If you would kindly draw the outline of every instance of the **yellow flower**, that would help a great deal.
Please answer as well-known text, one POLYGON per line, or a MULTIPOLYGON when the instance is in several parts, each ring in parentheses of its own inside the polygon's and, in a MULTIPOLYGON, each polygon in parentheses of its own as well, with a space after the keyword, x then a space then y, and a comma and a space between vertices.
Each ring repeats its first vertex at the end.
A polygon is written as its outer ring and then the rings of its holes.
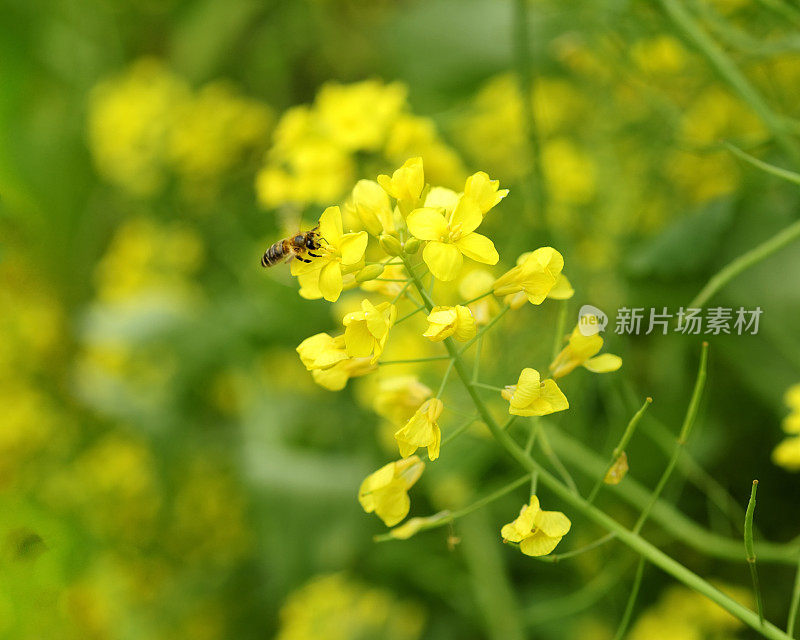
POLYGON ((401 212, 408 212, 418 201, 422 193, 425 183, 422 157, 415 157, 409 159, 390 176, 383 174, 378 176, 377 181, 380 185, 389 195, 397 200, 401 212))
MULTIPOLYGON (((492 290, 495 279, 491 272, 482 268, 476 268, 465 275, 460 282, 458 292, 464 299, 471 300, 492 290)), ((499 310, 498 301, 491 295, 486 296, 468 305, 477 325, 486 325, 499 310)))
POLYGON ((477 203, 483 215, 496 205, 509 193, 509 189, 499 189, 499 180, 491 180, 486 172, 480 171, 467 178, 464 191, 464 195, 477 203))
POLYGON ((789 388, 785 395, 785 402, 792 412, 783 420, 782 426, 785 432, 792 434, 800 434, 800 384, 796 384, 789 388))
POLYGON ((438 458, 441 439, 441 432, 437 421, 443 410, 443 403, 437 398, 432 398, 424 403, 404 426, 395 433, 395 438, 397 442, 401 456, 405 458, 411 455, 420 447, 427 447, 429 460, 433 461, 438 458))
POLYGON ((373 371, 378 367, 367 358, 350 358, 347 353, 344 335, 333 337, 326 333, 320 333, 305 339, 296 349, 307 370, 311 371, 314 381, 321 386, 332 391, 338 391, 344 388, 350 378, 365 375, 373 371))
POLYGON ((369 180, 359 180, 356 184, 346 205, 346 210, 354 214, 369 234, 378 237, 383 233, 392 234, 395 230, 392 209, 388 195, 377 182, 369 180))
POLYGON ((541 304, 554 288, 559 280, 564 264, 562 254, 550 247, 544 247, 536 250, 527 255, 522 261, 495 281, 494 288, 495 296, 504 297, 522 292, 531 303, 536 305, 541 304))
POLYGON ((427 318, 429 325, 423 336, 434 342, 439 342, 450 336, 461 342, 465 342, 476 336, 476 323, 469 308, 461 305, 455 306, 435 306, 427 318))
POLYGON ((478 262, 493 265, 500 259, 491 239, 474 231, 481 224, 483 217, 480 206, 472 199, 462 195, 452 209, 431 206, 428 199, 425 207, 416 209, 409 214, 407 221, 409 231, 418 239, 428 241, 423 251, 423 259, 434 276, 441 281, 449 281, 456 278, 463 264, 462 254, 478 262))
POLYGON ((563 377, 580 365, 591 371, 597 373, 613 372, 621 368, 622 360, 619 356, 612 354, 603 354, 596 356, 602 347, 604 342, 602 337, 598 334, 587 336, 583 336, 578 325, 573 331, 569 338, 568 344, 562 350, 550 366, 550 370, 554 378, 563 377))
POLYGON ((296 276, 305 273, 314 272, 318 273, 318 287, 325 299, 331 302, 337 301, 343 288, 343 272, 352 272, 358 269, 360 263, 363 259, 368 240, 367 232, 343 233, 341 212, 338 205, 326 208, 319 220, 319 233, 322 239, 321 257, 312 259, 312 263, 306 263, 296 260, 292 261, 292 274, 296 276))
POLYGON ((772 459, 773 463, 784 468, 789 471, 795 472, 800 471, 800 436, 792 436, 785 439, 775 447, 772 453, 772 459))
POLYGON ((363 509, 368 513, 375 512, 387 526, 393 526, 405 518, 410 508, 410 500, 407 492, 417 481, 421 475, 425 466, 418 456, 412 456, 404 459, 389 463, 367 477, 363 482, 359 490, 358 499, 363 509))
POLYGON ((352 312, 345 315, 343 321, 345 328, 345 342, 347 354, 351 357, 371 357, 371 363, 376 363, 384 348, 390 329, 396 318, 396 307, 388 302, 383 302, 376 306, 364 299, 361 304, 361 311, 352 312))
POLYGON ((571 523, 567 516, 561 512, 541 510, 537 496, 532 495, 529 504, 523 506, 518 517, 512 522, 502 527, 501 535, 505 541, 518 543, 523 554, 536 557, 551 553, 563 537, 570 529, 571 523))
POLYGON ((517 385, 508 385, 501 393, 502 397, 509 402, 509 414, 523 416, 541 416, 569 409, 568 401, 553 379, 547 379, 542 382, 538 371, 531 368, 524 368, 520 374, 517 385))
POLYGON ((377 393, 375 397, 373 406, 376 413, 395 425, 401 425, 409 421, 416 411, 432 394, 432 390, 419 381, 416 376, 398 376, 379 381, 377 393))

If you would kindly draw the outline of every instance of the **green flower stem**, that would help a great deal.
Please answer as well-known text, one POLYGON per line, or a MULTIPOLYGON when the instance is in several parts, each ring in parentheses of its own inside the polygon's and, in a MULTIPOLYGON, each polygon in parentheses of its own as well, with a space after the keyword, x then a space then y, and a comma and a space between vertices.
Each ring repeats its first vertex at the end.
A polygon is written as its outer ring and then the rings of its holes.
POLYGON ((633 584, 631 590, 622 619, 613 640, 622 640, 625 634, 630 622, 635 605, 635 603, 642 581, 645 563, 645 556, 640 556, 637 566, 633 584))
POLYGON ((539 430, 539 426, 537 417, 532 417, 531 422, 531 427, 525 449, 526 456, 531 454, 539 430))
POLYGON ((403 296, 411 285, 412 284, 411 280, 408 280, 405 285, 401 288, 400 292, 395 296, 391 302, 391 304, 396 304, 403 296))
POLYGON ((476 383, 478 380, 481 361, 482 348, 483 344, 483 336, 479 336, 476 342, 476 350, 473 363, 472 383, 476 383))
MULTIPOLYGON (((524 452, 509 434, 498 425, 475 388, 470 383, 469 374, 452 338, 447 338, 444 343, 454 361, 454 368, 480 416, 500 446, 530 474, 536 472, 540 481, 558 497, 578 512, 607 531, 615 533, 618 539, 651 562, 690 588, 704 595, 727 611, 771 640, 791 640, 784 632, 768 622, 761 624, 757 614, 733 599, 669 556, 634 532, 629 530, 573 492, 535 460, 524 452)), ((415 286, 431 310, 434 305, 425 291, 418 277, 412 274, 415 286)))
POLYGON ((758 263, 800 238, 800 221, 796 221, 783 229, 767 240, 735 259, 715 274, 689 304, 688 306, 694 308, 702 307, 709 299, 738 275, 758 263))
POLYGON ((507 304, 498 313, 490 322, 486 325, 470 340, 461 347, 459 354, 463 354, 465 352, 480 338, 496 324, 499 320, 510 308, 507 304))
MULTIPOLYGON (((709 531, 687 517, 668 502, 659 500, 652 509, 651 518, 660 525, 664 531, 696 551, 708 556, 736 562, 742 562, 741 540, 718 535, 709 531)), ((606 460, 587 448, 580 442, 558 430, 553 430, 550 435, 553 444, 563 458, 588 477, 595 478, 605 469, 606 460)), ((784 544, 760 541, 755 543, 760 562, 767 562, 796 565, 800 551, 800 540, 784 544)), ((609 486, 608 490, 638 509, 644 509, 650 498, 650 491, 629 475, 621 484, 609 486)))
POLYGON ((618 444, 612 452, 611 459, 606 468, 604 473, 598 478, 587 500, 590 504, 597 495, 604 484, 606 476, 612 468, 619 457, 625 450, 629 441, 633 435, 640 420, 652 402, 652 398, 648 397, 642 406, 630 420, 618 444))
POLYGON ((412 359, 405 359, 382 361, 377 362, 380 365, 403 364, 408 364, 426 362, 446 360, 450 360, 451 356, 441 355, 443 356, 436 356, 412 359))
POLYGON ((436 395, 437 399, 441 398, 453 368, 453 360, 451 360, 442 379, 441 383, 436 395))
POLYGON ((659 0, 661 6, 681 33, 695 45, 722 79, 730 85, 761 119, 783 150, 796 166, 800 166, 800 150, 793 138, 789 135, 783 118, 775 114, 758 91, 749 81, 725 52, 700 26, 681 0, 659 0))
POLYGON ((698 372, 693 392, 674 451, 647 505, 640 515, 633 528, 634 533, 639 532, 647 520, 653 507, 659 499, 671 475, 684 448, 696 418, 704 389, 707 375, 708 342, 703 342, 698 372))
POLYGON ((486 389, 498 392, 502 392, 504 389, 500 387, 479 382, 470 382, 470 384, 477 387, 486 389))
POLYGON ((463 433, 473 424, 478 420, 478 416, 473 416, 453 430, 441 443, 442 447, 450 442, 459 436, 463 433))
POLYGON ((465 306, 475 302, 493 294, 493 289, 486 292, 466 301, 461 302, 460 305, 465 306))
POLYGON ((763 161, 751 155, 725 140, 722 144, 732 153, 742 160, 767 173, 798 185, 800 185, 800 174, 784 169, 763 161))
POLYGON ((549 460, 567 486, 578 496, 579 492, 577 485, 566 467, 553 449, 548 438, 544 425, 540 425, 538 432, 538 436, 540 443, 540 447, 545 455, 549 460))
POLYGON ((577 549, 559 554, 552 554, 536 558, 538 560, 548 563, 556 563, 562 560, 568 559, 582 554, 595 549, 611 541, 617 537, 613 532, 607 534, 591 543, 577 549))
POLYGON ((800 609, 800 558, 799 558, 793 590, 787 624, 787 635, 792 638, 794 638, 794 630, 797 618, 798 609, 800 609))
MULTIPOLYGON (((527 483, 530 477, 527 473, 522 477, 467 506, 459 510, 449 513, 440 518, 428 523, 422 524, 416 533, 441 527, 449 524, 456 520, 473 512, 499 499, 527 483)), ((375 542, 383 542, 397 539, 389 533, 378 535, 373 538, 375 542)))
POLYGON ((394 324, 397 325, 415 315, 426 308, 423 304, 417 307, 417 308, 401 317, 400 319, 396 320, 394 324))
POLYGON ((568 300, 560 301, 560 307, 558 313, 552 353, 552 360, 555 360, 562 348, 564 336, 568 306, 568 300))
POLYGON ((746 511, 744 526, 744 542, 748 565, 749 565, 754 592, 756 597, 757 609, 760 620, 762 624, 764 623, 763 611, 763 602, 756 565, 756 557, 754 545, 753 526, 753 520, 756 501, 756 496, 758 480, 754 480, 752 484, 750 497, 746 511))

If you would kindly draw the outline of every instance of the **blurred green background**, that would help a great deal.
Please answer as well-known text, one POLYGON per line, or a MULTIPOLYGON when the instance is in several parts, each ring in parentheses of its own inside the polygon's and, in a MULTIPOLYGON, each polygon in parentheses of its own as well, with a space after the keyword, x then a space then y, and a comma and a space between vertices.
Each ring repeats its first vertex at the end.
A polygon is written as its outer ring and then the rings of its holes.
MULTIPOLYGON (((238 638, 328 639, 611 638, 625 605, 635 556, 613 544, 555 566, 535 562, 500 544, 499 531, 527 498, 520 491, 456 524, 400 543, 372 544, 382 524, 362 512, 355 497, 362 478, 396 455, 371 404, 368 377, 335 394, 315 385, 293 350, 306 336, 333 328, 358 294, 331 306, 299 297, 287 269, 262 270, 257 262, 267 246, 344 199, 354 183, 422 154, 429 181, 457 189, 473 171, 484 170, 512 191, 485 224, 507 268, 521 252, 552 243, 563 253, 576 296, 570 303, 570 325, 585 302, 603 308, 684 306, 719 267, 798 218, 798 188, 744 165, 718 144, 725 139, 781 167, 799 169, 763 122, 679 32, 659 5, 624 1, 529 2, 534 94, 522 99, 515 74, 516 3, 503 0, 360 1, 1 0, 0 16, 0 638, 238 638), (525 99, 536 114, 545 189, 537 190, 524 128, 525 99), (340 136, 350 120, 375 122, 375 140, 356 143, 340 136), (378 114, 376 96, 395 105, 378 114)), ((781 436, 785 389, 800 381, 800 251, 796 243, 734 280, 711 303, 764 309, 758 336, 711 336, 709 388, 689 451, 742 508, 754 477, 761 481, 756 522, 765 538, 783 542, 800 533, 800 478, 769 460, 781 436)), ((632 477, 652 488, 667 460, 652 435, 676 433, 690 394, 701 338, 676 334, 625 337, 608 332, 608 350, 623 355, 623 370, 603 377, 579 371, 564 386, 573 406, 556 425, 605 458, 644 395, 656 400, 629 452, 632 477)), ((687 8, 785 123, 789 138, 800 130, 800 9, 788 0, 691 0, 687 8)), ((414 490, 412 516, 465 504, 519 475, 478 431, 452 444, 414 490)), ((630 638, 647 639, 752 637, 652 568, 647 572, 630 638)), ((520 311, 485 351, 484 378, 501 386, 550 354, 556 310, 547 306, 520 311)), ((746 566, 716 561, 672 541, 651 524, 653 539, 694 570, 748 594, 746 566)), ((698 489, 676 478, 666 496, 701 525, 738 538, 739 530, 698 489)), ((762 576, 768 617, 784 620, 793 577, 789 565, 765 565, 762 576)), ((576 518, 563 551, 602 535, 576 518)), ((636 512, 607 494, 599 504, 629 525, 636 512)), ((418 375, 435 390, 442 368, 398 370, 418 375)), ((414 349, 410 335, 397 337, 396 353, 414 349)), ((574 466, 581 489, 593 481, 574 466)))

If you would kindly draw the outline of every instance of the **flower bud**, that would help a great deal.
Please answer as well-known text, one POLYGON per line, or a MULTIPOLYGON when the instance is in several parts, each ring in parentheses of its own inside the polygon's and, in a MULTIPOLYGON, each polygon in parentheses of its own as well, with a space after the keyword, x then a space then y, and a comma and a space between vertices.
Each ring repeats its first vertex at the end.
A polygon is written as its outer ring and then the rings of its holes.
POLYGON ((372 280, 381 276, 384 271, 384 265, 378 264, 373 264, 365 267, 358 272, 355 277, 356 282, 361 283, 372 280))
POLYGON ((404 246, 404 250, 406 254, 412 255, 417 253, 421 245, 420 239, 413 237, 405 242, 404 246))
POLYGON ((399 256, 403 250, 399 240, 395 237, 387 234, 383 234, 379 236, 379 243, 385 252, 391 256, 399 256))

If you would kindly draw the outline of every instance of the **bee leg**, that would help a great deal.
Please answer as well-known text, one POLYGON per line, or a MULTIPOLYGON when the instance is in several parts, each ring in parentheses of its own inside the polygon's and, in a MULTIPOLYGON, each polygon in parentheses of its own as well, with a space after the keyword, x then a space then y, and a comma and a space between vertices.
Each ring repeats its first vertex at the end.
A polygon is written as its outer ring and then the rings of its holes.
POLYGON ((295 256, 296 258, 302 262, 307 263, 311 263, 312 261, 308 259, 299 256, 295 256))
POLYGON ((307 255, 316 258, 321 257, 321 255, 313 253, 309 251, 308 250, 307 255))

